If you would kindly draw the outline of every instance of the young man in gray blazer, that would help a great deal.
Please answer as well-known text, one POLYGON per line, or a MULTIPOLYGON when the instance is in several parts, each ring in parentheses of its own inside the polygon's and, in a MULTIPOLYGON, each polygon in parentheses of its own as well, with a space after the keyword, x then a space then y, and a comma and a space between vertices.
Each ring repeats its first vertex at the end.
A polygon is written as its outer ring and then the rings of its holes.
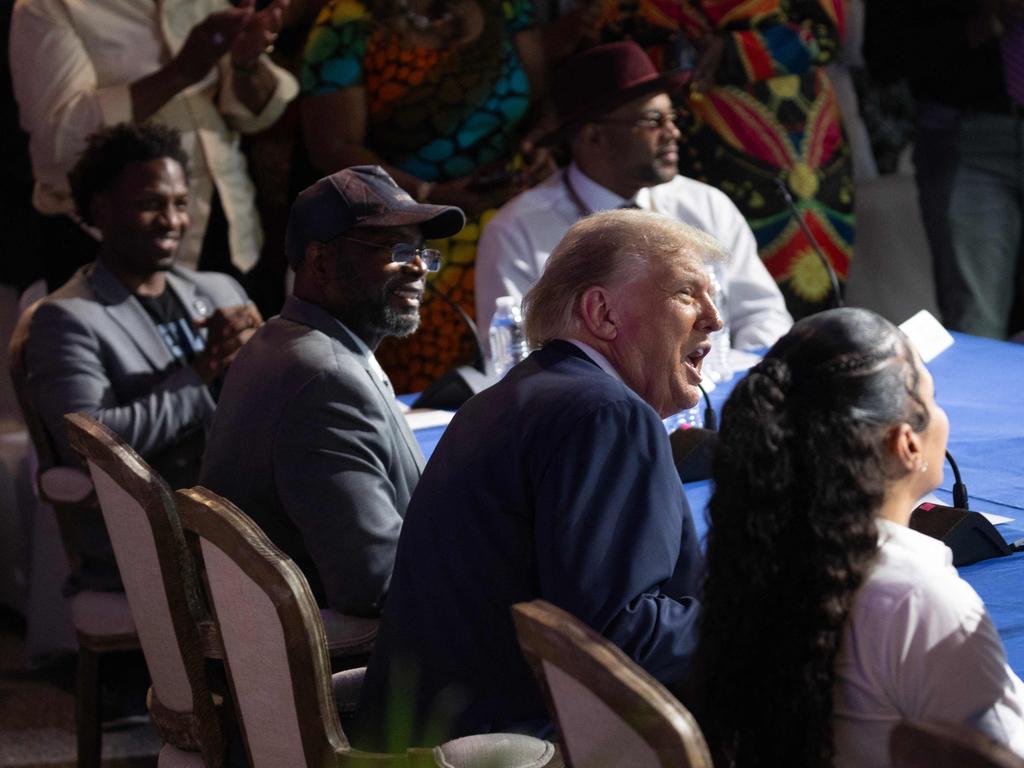
POLYGON ((241 352, 227 377, 210 437, 200 482, 239 505, 304 572, 320 605, 351 615, 377 616, 389 585, 397 541, 406 507, 423 468, 424 458, 396 402, 391 385, 372 353, 385 336, 407 336, 417 329, 426 272, 440 268, 440 253, 423 246, 423 240, 452 236, 464 227, 464 214, 456 207, 417 204, 378 166, 356 166, 323 178, 300 194, 292 207, 287 234, 287 257, 296 274, 294 290, 278 317, 272 318, 241 352))
MULTIPOLYGON (((96 261, 81 268, 70 280, 41 303, 32 318, 25 355, 32 397, 62 464, 81 464, 67 443, 63 414, 83 411, 105 424, 131 444, 174 488, 196 483, 207 429, 216 406, 209 386, 217 381, 238 350, 263 320, 238 282, 223 274, 195 272, 173 264, 189 223, 187 161, 177 132, 160 126, 120 124, 93 135, 70 178, 80 218, 100 232, 102 240, 96 261)), ((120 589, 120 579, 99 510, 76 517, 84 562, 71 588, 120 589)))

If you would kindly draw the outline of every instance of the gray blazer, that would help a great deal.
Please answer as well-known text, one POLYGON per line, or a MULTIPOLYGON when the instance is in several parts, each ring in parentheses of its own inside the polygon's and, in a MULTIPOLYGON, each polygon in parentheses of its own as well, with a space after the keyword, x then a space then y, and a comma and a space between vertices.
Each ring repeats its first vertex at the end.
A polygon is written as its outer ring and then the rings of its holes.
MULTIPOLYGON (((67 442, 63 414, 84 411, 123 437, 173 485, 194 484, 204 429, 209 426, 215 407, 209 391, 192 368, 175 360, 143 306, 100 260, 81 268, 67 283, 44 300, 31 322, 26 350, 26 363, 34 402, 55 445, 61 464, 80 464, 67 442), (192 476, 183 476, 180 451, 189 452, 192 476)), ((168 274, 168 284, 194 321, 203 318, 218 308, 246 303, 250 300, 240 285, 229 276, 174 267, 168 274)))
POLYGON ((265 324, 240 352, 228 374, 209 436, 200 482, 231 500, 252 517, 282 550, 302 568, 319 603, 350 615, 377 615, 389 585, 398 537, 405 511, 424 464, 423 454, 395 402, 345 327, 322 308, 291 295, 279 315, 265 324))

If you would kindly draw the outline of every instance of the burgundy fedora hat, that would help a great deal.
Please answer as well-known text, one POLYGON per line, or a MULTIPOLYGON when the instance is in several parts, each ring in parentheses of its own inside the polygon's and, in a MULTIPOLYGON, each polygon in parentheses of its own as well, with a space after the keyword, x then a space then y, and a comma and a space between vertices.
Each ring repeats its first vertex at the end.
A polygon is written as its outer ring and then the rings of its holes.
POLYGON ((622 41, 595 46, 571 58, 554 73, 552 96, 560 125, 540 140, 540 145, 549 145, 564 139, 573 129, 626 103, 645 94, 661 92, 675 93, 689 81, 691 73, 689 69, 679 69, 659 73, 644 50, 633 41, 622 41))

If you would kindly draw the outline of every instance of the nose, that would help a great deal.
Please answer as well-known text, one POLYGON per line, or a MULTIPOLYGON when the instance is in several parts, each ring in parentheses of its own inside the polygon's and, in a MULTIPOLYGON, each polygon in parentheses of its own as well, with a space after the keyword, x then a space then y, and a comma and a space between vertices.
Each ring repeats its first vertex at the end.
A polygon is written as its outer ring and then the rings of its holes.
POLYGON ((678 140, 683 135, 675 119, 667 119, 663 127, 663 132, 667 132, 673 140, 678 140))
POLYGON ((183 210, 173 201, 168 201, 159 211, 161 223, 171 229, 177 229, 187 225, 187 212, 183 210))
POLYGON ((724 326, 724 321, 718 308, 710 296, 707 296, 703 303, 702 312, 699 321, 699 327, 709 334, 721 330, 724 326))
POLYGON ((404 266, 420 273, 425 273, 428 271, 425 259, 421 251, 417 250, 414 256, 414 258, 405 263, 404 266))

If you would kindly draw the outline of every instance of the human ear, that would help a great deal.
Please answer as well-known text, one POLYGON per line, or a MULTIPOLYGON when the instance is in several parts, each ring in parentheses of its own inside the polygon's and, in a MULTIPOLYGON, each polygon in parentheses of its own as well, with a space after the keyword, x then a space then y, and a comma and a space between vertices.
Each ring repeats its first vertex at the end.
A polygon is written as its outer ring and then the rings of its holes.
POLYGON ((920 437, 909 424, 904 422, 891 429, 886 437, 888 452, 894 463, 899 466, 907 473, 921 471, 921 466, 923 461, 922 448, 920 437))
POLYGON ((330 248, 326 243, 314 241, 308 244, 306 249, 305 260, 308 265, 310 275, 321 285, 325 285, 333 276, 334 260, 330 248))
POLYGON ((581 319, 584 326, 595 337, 604 341, 611 341, 617 336, 618 330, 615 320, 615 314, 612 304, 612 298, 606 289, 599 286, 595 286, 586 290, 581 297, 579 303, 581 319))

